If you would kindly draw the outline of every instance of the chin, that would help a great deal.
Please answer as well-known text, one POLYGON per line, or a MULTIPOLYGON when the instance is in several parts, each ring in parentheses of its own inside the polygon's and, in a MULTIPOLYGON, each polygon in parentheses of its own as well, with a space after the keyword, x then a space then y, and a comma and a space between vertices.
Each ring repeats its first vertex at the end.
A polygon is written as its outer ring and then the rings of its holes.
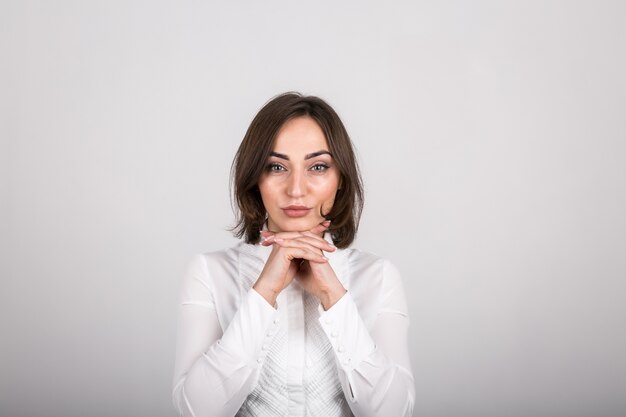
POLYGON ((281 230, 287 232, 291 232, 295 231, 300 232, 309 230, 321 223, 324 219, 318 220, 320 219, 294 218, 281 219, 281 223, 276 223, 276 226, 281 230))

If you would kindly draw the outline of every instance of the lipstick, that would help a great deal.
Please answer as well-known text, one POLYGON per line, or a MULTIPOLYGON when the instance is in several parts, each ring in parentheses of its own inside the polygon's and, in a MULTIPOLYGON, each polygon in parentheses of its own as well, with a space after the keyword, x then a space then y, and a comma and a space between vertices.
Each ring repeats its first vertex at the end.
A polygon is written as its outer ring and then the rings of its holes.
POLYGON ((309 212, 311 209, 305 206, 295 205, 291 205, 283 208, 282 209, 288 217, 294 217, 294 218, 306 216, 309 212))

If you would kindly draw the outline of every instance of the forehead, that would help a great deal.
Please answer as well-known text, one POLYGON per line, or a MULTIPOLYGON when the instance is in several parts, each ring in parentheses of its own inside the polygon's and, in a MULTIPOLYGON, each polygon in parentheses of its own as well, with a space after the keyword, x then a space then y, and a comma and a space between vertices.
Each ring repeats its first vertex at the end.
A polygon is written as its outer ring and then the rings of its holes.
POLYGON ((320 150, 328 150, 328 144, 323 131, 316 121, 310 117, 306 116, 302 116, 287 121, 281 128, 278 133, 274 142, 273 150, 277 152, 288 154, 304 154, 320 150))

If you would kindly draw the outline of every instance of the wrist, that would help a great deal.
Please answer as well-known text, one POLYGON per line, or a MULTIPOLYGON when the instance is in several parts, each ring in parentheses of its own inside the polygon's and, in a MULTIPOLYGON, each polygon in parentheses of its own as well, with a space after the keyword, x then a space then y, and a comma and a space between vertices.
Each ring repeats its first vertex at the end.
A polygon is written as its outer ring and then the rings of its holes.
POLYGON ((337 302, 342 298, 347 291, 342 285, 338 287, 334 288, 324 292, 320 296, 320 302, 322 306, 325 311, 329 309, 337 302))
POLYGON ((274 307, 276 307, 276 301, 278 294, 278 292, 263 284, 258 282, 253 285, 253 289, 263 297, 268 303, 274 307))

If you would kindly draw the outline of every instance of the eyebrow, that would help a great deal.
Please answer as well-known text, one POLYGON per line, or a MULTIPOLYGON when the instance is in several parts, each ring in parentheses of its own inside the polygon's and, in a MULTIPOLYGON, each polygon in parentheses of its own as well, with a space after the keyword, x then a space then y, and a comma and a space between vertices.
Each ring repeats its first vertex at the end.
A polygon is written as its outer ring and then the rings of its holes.
MULTIPOLYGON (((326 154, 330 155, 332 158, 332 154, 328 151, 324 150, 321 150, 305 155, 304 159, 307 160, 321 155, 326 154)), ((286 160, 290 160, 290 159, 287 155, 272 151, 270 155, 278 158, 286 160)))

